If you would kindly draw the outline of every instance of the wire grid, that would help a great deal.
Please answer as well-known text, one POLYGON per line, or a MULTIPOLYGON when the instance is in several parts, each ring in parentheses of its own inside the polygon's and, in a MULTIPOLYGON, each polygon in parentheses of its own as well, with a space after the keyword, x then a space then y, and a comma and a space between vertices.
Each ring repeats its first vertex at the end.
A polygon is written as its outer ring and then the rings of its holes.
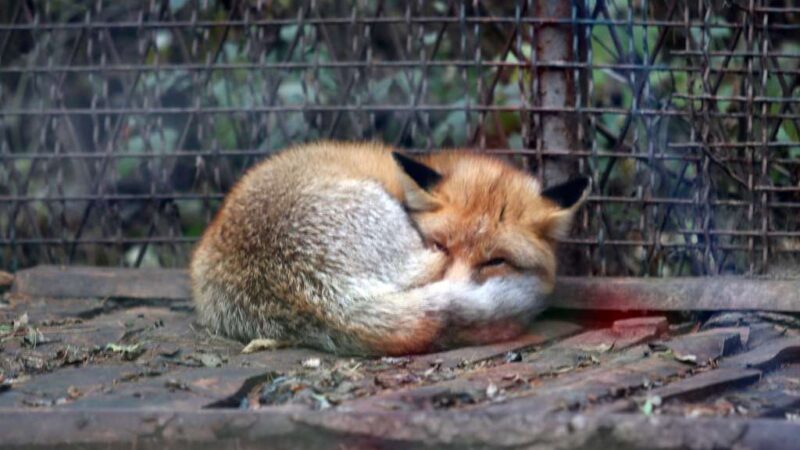
POLYGON ((17 0, 0 4, 0 268, 13 269, 42 263, 141 266, 182 266, 224 194, 247 167, 287 145, 321 138, 378 139, 415 152, 461 145, 510 156, 550 183, 580 171, 595 179, 594 191, 565 247, 563 274, 652 276, 774 273, 793 265, 800 257, 800 113, 798 109, 800 10, 792 1, 630 0, 524 1, 318 1, 257 0, 73 1, 17 0))

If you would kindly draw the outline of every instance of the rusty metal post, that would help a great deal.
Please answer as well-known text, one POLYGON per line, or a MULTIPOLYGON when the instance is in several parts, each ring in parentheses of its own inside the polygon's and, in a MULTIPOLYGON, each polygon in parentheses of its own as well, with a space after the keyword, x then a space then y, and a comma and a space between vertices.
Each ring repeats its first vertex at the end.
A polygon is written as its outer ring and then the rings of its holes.
POLYGON ((559 63, 566 63, 574 61, 573 36, 574 27, 570 22, 572 15, 572 0, 546 0, 535 2, 533 16, 544 20, 536 29, 535 36, 534 63, 540 63, 535 69, 535 89, 537 105, 547 112, 539 113, 539 119, 536 145, 539 155, 538 168, 540 176, 550 183, 559 182, 576 171, 573 163, 571 168, 568 160, 563 156, 553 156, 553 153, 562 153, 576 148, 576 121, 574 117, 563 111, 576 108, 573 71, 568 67, 553 67, 559 63))
MULTIPOLYGON (((576 111, 576 96, 574 80, 574 72, 568 63, 576 60, 574 41, 574 26, 572 22, 572 0, 536 0, 533 15, 541 20, 534 33, 535 43, 533 58, 535 71, 534 84, 535 101, 540 112, 533 115, 538 160, 535 164, 538 176, 549 186, 562 181, 577 173, 578 164, 575 158, 570 156, 569 152, 577 148, 577 123, 576 116, 568 111, 576 111)), ((581 261, 587 259, 575 246, 562 246, 558 253, 560 271, 567 274, 578 273, 586 264, 581 261)))

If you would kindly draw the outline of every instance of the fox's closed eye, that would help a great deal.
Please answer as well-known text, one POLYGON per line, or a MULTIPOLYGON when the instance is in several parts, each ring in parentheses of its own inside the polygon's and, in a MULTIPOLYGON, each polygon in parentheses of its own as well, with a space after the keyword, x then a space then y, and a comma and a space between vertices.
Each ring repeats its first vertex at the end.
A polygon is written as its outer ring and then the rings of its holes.
POLYGON ((507 263, 506 259, 500 258, 493 258, 491 259, 486 261, 481 264, 481 267, 488 267, 499 266, 507 263))
POLYGON ((438 241, 433 241, 432 245, 437 249, 435 250, 445 253, 449 253, 448 250, 445 245, 438 241))

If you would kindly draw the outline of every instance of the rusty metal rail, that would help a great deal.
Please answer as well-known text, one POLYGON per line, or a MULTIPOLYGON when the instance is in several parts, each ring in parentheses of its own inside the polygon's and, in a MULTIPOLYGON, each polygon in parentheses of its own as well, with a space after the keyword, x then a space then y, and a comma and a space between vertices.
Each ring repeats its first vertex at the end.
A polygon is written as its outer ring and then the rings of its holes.
MULTIPOLYGON (((731 277, 698 278, 694 277, 675 277, 667 279, 628 277, 561 277, 557 281, 555 290, 550 297, 552 307, 562 309, 610 311, 661 311, 665 312, 686 311, 749 311, 756 310, 800 313, 800 278, 783 280, 731 277)), ((180 269, 128 269, 97 267, 80 267, 38 266, 16 272, 13 292, 26 296, 54 298, 67 298, 84 297, 114 299, 160 299, 166 302, 191 300, 190 285, 187 272, 180 269)))

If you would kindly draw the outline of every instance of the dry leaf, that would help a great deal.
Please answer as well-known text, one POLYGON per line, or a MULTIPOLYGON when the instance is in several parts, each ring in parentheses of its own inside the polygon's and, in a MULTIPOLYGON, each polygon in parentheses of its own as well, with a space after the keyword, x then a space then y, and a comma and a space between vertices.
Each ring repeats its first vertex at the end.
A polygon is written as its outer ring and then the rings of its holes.
POLYGON ((251 340, 242 350, 241 353, 246 354, 253 353, 261 351, 274 350, 280 348, 281 346, 279 342, 273 339, 267 339, 260 338, 251 340))
POLYGON ((687 355, 679 354, 674 354, 674 358, 679 361, 693 364, 697 364, 697 356, 692 354, 685 354, 687 355))

